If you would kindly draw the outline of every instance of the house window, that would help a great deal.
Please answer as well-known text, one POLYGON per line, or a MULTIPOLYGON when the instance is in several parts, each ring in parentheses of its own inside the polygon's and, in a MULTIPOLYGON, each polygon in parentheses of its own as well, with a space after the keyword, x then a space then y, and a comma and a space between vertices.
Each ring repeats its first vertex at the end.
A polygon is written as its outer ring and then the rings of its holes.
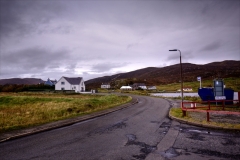
POLYGON ((61 90, 65 90, 64 86, 63 88, 62 86, 61 90))
POLYGON ((66 82, 61 82, 61 85, 64 85, 65 83, 66 82))

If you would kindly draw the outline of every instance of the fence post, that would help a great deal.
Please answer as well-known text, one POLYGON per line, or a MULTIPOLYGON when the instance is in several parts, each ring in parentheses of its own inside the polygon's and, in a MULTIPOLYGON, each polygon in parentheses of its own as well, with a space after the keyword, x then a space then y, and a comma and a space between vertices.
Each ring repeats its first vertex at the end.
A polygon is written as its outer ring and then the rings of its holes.
POLYGON ((223 106, 223 110, 225 110, 225 100, 223 100, 222 103, 223 106))
POLYGON ((191 108, 194 108, 195 110, 196 106, 196 103, 192 102, 191 104, 191 108))
POLYGON ((238 105, 240 108, 240 90, 238 93, 238 105))
POLYGON ((210 101, 208 99, 208 108, 210 111, 210 101))
POLYGON ((207 112, 207 122, 209 122, 210 117, 209 116, 209 112, 207 112))
POLYGON ((183 117, 187 116, 186 115, 186 111, 184 109, 183 111, 184 106, 183 108, 183 102, 181 102, 181 109, 182 109, 183 117))

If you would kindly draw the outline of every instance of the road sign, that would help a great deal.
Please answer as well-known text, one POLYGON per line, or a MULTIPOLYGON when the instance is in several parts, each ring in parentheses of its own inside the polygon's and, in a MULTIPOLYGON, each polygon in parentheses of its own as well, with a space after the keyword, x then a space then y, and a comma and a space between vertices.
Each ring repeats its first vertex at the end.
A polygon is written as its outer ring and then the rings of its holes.
POLYGON ((200 81, 200 89, 201 87, 201 77, 197 77, 197 81, 200 81))

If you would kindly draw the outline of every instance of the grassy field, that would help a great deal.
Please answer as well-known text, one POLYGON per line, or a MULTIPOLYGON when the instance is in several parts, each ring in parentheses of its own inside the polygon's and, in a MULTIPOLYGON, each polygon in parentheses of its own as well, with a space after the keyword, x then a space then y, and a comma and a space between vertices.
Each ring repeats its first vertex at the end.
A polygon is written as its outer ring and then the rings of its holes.
POLYGON ((59 120, 78 116, 83 115, 102 110, 116 106, 130 101, 132 97, 124 96, 108 95, 104 96, 96 95, 69 94, 62 94, 36 93, 0 93, 0 132, 3 132, 16 129, 24 128, 37 125, 59 120))
MULTIPOLYGON (((240 78, 225 78, 224 81, 226 88, 232 88, 235 92, 240 91, 240 78)), ((181 85, 180 83, 171 83, 173 84, 161 85, 157 86, 157 89, 160 91, 171 92, 175 92, 180 89, 181 85)), ((183 85, 185 87, 192 87, 193 91, 193 92, 197 92, 200 85, 200 82, 196 81, 192 82, 184 82, 183 85)), ((213 86, 213 81, 211 80, 202 80, 202 87, 208 87, 213 86)))

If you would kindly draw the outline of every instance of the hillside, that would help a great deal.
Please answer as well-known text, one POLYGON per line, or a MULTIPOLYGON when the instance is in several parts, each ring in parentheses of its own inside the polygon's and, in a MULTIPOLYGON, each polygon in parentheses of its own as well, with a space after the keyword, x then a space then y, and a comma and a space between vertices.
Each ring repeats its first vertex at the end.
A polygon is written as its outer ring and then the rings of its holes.
POLYGON ((30 85, 35 84, 43 83, 43 80, 36 78, 13 78, 9 79, 0 79, 0 85, 11 84, 26 84, 30 85))
MULTIPOLYGON (((173 65, 160 68, 152 67, 145 68, 125 73, 122 73, 110 76, 106 76, 93 79, 86 81, 85 83, 88 89, 93 88, 99 88, 102 83, 111 83, 111 86, 115 86, 117 88, 122 85, 126 85, 131 84, 135 82, 143 82, 149 85, 154 85, 167 84, 172 83, 179 82, 180 78, 180 64, 173 65)), ((183 77, 183 82, 189 82, 196 81, 197 76, 201 76, 203 80, 212 80, 216 78, 240 77, 240 61, 229 60, 221 62, 213 62, 208 64, 202 65, 193 64, 189 63, 182 63, 183 77)))

